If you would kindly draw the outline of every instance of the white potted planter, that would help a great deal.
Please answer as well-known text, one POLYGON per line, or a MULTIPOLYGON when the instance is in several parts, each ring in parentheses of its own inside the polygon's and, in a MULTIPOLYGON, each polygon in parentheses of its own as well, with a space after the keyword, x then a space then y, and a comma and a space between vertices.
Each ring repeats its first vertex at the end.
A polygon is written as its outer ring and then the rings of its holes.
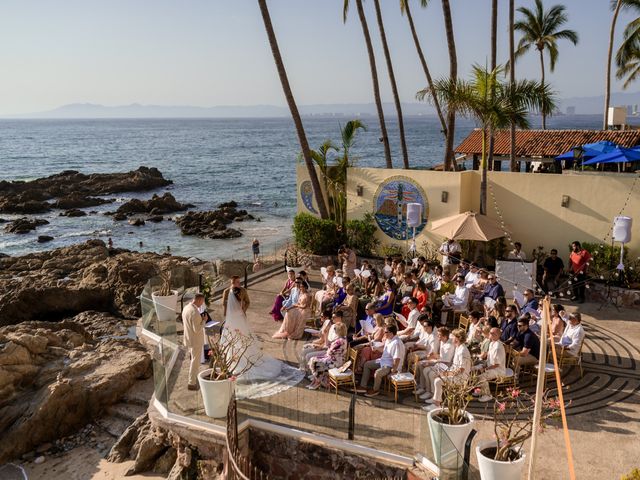
POLYGON ((211 369, 207 369, 199 373, 198 378, 200 389, 202 396, 206 415, 213 418, 222 418, 227 416, 228 406, 231 399, 234 388, 234 381, 229 379, 221 380, 210 380, 211 369))
POLYGON ((451 425, 437 421, 436 416, 446 409, 440 408, 428 412, 428 420, 435 463, 442 469, 448 470, 453 469, 457 470, 462 468, 462 458, 464 454, 465 443, 473 427, 475 420, 472 414, 465 412, 467 423, 456 425, 451 425))
POLYGON ((496 447, 496 441, 487 441, 476 445, 476 454, 479 466, 480 478, 483 480, 520 480, 526 456, 524 453, 520 453, 518 458, 513 461, 497 461, 492 458, 488 457, 483 454, 483 450, 496 447))
POLYGON ((178 308, 178 301, 179 295, 177 290, 171 290, 172 294, 168 296, 161 296, 156 292, 152 292, 152 297, 157 317, 159 321, 175 321, 176 319, 178 308))

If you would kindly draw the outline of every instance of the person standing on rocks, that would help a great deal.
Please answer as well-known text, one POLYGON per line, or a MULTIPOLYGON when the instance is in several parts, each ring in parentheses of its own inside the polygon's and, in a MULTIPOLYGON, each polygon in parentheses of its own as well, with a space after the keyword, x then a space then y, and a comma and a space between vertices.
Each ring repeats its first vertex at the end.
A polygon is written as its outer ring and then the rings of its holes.
POLYGON ((182 313, 182 318, 184 330, 184 345, 187 349, 190 356, 189 376, 188 387, 189 390, 198 390, 198 385, 197 376, 199 372, 199 367, 204 346, 204 319, 200 311, 204 304, 205 298, 203 294, 197 293, 192 301, 184 309, 182 313))
POLYGON ((222 298, 223 308, 223 317, 226 318, 229 296, 232 291, 238 298, 241 304, 241 307, 245 315, 250 305, 250 299, 247 290, 241 286, 240 278, 237 274, 231 277, 231 283, 230 287, 224 290, 222 298))

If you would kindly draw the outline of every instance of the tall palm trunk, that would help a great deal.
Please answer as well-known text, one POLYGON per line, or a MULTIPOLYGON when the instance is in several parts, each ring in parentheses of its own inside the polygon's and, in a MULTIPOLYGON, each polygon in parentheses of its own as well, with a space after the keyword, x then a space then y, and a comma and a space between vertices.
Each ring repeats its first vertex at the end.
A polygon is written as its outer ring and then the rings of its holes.
MULTIPOLYGON (((433 81, 423 52, 418 38, 409 5, 409 0, 405 4, 405 10, 414 42, 422 67, 425 74, 430 91, 433 92, 433 81)), ((446 138, 447 130, 445 120, 440 104, 436 96, 432 94, 433 103, 442 127, 442 131, 446 138)))
MULTIPOLYGON (((543 50, 542 48, 538 48, 540 56, 541 74, 541 84, 542 88, 544 88, 545 82, 545 72, 544 61, 543 50)), ((542 129, 545 130, 546 128, 546 117, 547 113, 543 108, 542 113, 542 129)))
POLYGON ((325 219, 329 218, 327 207, 312 158, 310 149, 299 112, 290 86, 277 41, 271 20, 266 0, 258 0, 258 2, 273 56, 284 93, 287 102, 292 116, 302 151, 303 158, 306 165, 316 200, 321 218, 325 219))
POLYGON ((616 5, 611 23, 610 30, 607 61, 606 74, 605 99, 603 121, 603 130, 608 129, 608 112, 610 101, 611 77, 611 68, 613 47, 615 30, 618 15, 622 5, 622 0, 617 0, 616 5))
POLYGON ((376 12, 376 16, 381 38, 382 45, 391 86, 397 115, 401 147, 403 159, 403 165, 405 169, 409 169, 409 163, 408 152, 406 143, 402 110, 392 63, 385 32, 383 20, 379 2, 379 0, 374 0, 374 4, 376 12))
MULTIPOLYGON (((450 5, 449 0, 442 0, 442 7, 449 54, 450 66, 450 79, 454 86, 457 81, 457 57, 450 5)), ((455 170, 455 160, 453 156, 456 114, 454 109, 449 108, 447 112, 447 133, 445 151, 444 166, 445 170, 455 170)))
MULTIPOLYGON (((515 84, 515 42, 514 35, 515 13, 515 0, 509 0, 509 65, 510 85, 513 90, 515 84)), ((515 123, 512 119, 510 127, 510 171, 514 172, 518 170, 516 162, 515 149, 516 151, 516 128, 515 123)))
MULTIPOLYGON (((498 9, 497 0, 492 0, 491 21, 491 71, 496 70, 497 54, 497 25, 498 9)), ((489 128, 489 135, 488 161, 491 169, 494 170, 496 166, 494 163, 494 132, 493 128, 489 128)), ((496 89, 492 88, 492 98, 496 89)))
POLYGON ((481 181, 480 204, 480 213, 486 216, 487 212, 487 160, 486 155, 487 133, 487 126, 483 124, 482 129, 482 160, 481 181))
POLYGON ((374 93, 374 97, 378 115, 385 155, 386 167, 393 168, 389 143, 380 94, 378 77, 373 48, 369 31, 363 7, 362 0, 356 0, 357 9, 364 36, 368 54, 374 93))

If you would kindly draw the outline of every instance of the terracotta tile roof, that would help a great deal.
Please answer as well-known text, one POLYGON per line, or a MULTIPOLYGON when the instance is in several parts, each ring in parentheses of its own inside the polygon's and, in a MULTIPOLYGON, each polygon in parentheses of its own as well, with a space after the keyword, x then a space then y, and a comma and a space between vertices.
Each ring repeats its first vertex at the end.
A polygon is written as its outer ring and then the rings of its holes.
MULTIPOLYGON (((640 144, 640 130, 611 131, 595 130, 516 130, 516 155, 522 157, 554 157, 568 151, 575 146, 606 140, 611 141, 624 147, 633 147, 640 144)), ((461 143, 454 151, 460 154, 482 154, 482 129, 475 129, 461 143)), ((510 130, 497 130, 495 134, 494 155, 505 156, 510 155, 510 130)))

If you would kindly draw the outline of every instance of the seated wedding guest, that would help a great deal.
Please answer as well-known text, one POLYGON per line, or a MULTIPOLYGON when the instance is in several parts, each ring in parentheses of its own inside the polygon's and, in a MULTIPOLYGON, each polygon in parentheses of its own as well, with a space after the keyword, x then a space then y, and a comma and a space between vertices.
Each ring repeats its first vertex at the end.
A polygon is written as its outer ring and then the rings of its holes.
POLYGON ((455 329, 451 334, 455 351, 451 365, 443 371, 438 371, 432 370, 429 374, 429 386, 427 392, 433 392, 432 398, 426 398, 424 402, 432 404, 427 410, 433 410, 440 407, 442 403, 442 396, 444 384, 443 377, 452 382, 461 383, 467 381, 471 372, 472 366, 471 354, 465 344, 466 335, 463 329, 455 329))
POLYGON ((419 387, 416 392, 423 400, 431 397, 431 390, 427 391, 428 385, 430 381, 430 375, 432 370, 437 372, 443 371, 450 365, 453 358, 455 349, 451 338, 449 329, 445 327, 439 327, 438 332, 439 348, 437 352, 431 352, 425 359, 418 362, 415 377, 419 387))
POLYGON ((412 296, 416 284, 415 284, 412 273, 406 272, 403 277, 403 279, 397 289, 396 302, 396 306, 395 310, 400 313, 404 303, 402 302, 406 302, 408 298, 412 296))
POLYGON ((406 263, 402 260, 397 260, 396 263, 393 274, 392 279, 396 284, 397 285, 401 284, 404 278, 406 267, 406 263))
POLYGON ((518 325, 517 309, 515 305, 512 304, 505 309, 505 317, 501 323, 500 328, 502 332, 501 337, 501 341, 506 344, 509 344, 513 342, 519 332, 518 325))
POLYGON ((488 283, 485 288, 483 298, 490 298, 497 301, 499 297, 504 297, 505 295, 504 289, 500 283, 498 283, 496 275, 491 272, 488 276, 488 283))
POLYGON ((529 330, 529 319, 522 315, 517 322, 518 333, 513 342, 514 351, 513 351, 515 371, 516 376, 517 376, 522 366, 530 365, 534 365, 538 363, 540 345, 538 337, 534 333, 529 330))
POLYGON ((581 314, 577 312, 569 315, 569 323, 566 327, 559 341, 562 351, 574 357, 578 356, 585 337, 585 333, 584 328, 581 323, 581 314))
POLYGON ((521 307, 521 312, 528 312, 526 311, 532 312, 538 310, 538 301, 535 297, 534 291, 530 289, 525 289, 524 293, 525 303, 521 307))
POLYGON ((350 345, 352 347, 369 341, 367 334, 372 332, 375 328, 375 304, 370 302, 365 305, 365 318, 357 322, 355 335, 351 338, 350 345))
POLYGON ((405 328, 397 333, 401 340, 404 341, 408 340, 414 333, 418 324, 418 317, 420 316, 420 312, 418 309, 418 300, 414 297, 410 297, 407 303, 410 311, 407 320, 407 324, 405 328))
POLYGON ((405 352, 404 345, 401 340, 397 337, 397 328, 392 325, 386 327, 384 332, 385 342, 382 348, 382 356, 378 359, 369 361, 364 364, 363 373, 361 381, 361 388, 357 389, 358 392, 366 391, 366 397, 374 397, 379 395, 382 381, 387 375, 400 372, 403 364, 405 352), (374 384, 372 389, 366 390, 372 373, 374 376, 374 384))
POLYGON ((283 317, 287 309, 296 304, 298 300, 299 294, 300 292, 298 287, 299 283, 305 281, 301 275, 298 275, 295 279, 294 285, 291 289, 288 297, 284 300, 280 312, 283 317))
POLYGON ((347 296, 346 287, 351 284, 351 277, 344 276, 337 280, 336 293, 334 297, 333 304, 334 307, 342 303, 347 296))
POLYGON ((409 342, 405 343, 405 348, 407 352, 408 364, 408 368, 411 372, 413 369, 413 364, 417 361, 427 358, 433 353, 439 353, 440 341, 435 326, 435 322, 426 315, 422 314, 419 318, 419 324, 422 326, 419 338, 414 342, 409 342))
POLYGON ((381 314, 384 316, 391 315, 393 312, 393 308, 395 300, 396 292, 396 286, 393 280, 390 279, 385 282, 385 290, 383 294, 379 299, 377 303, 376 312, 381 314))
POLYGON ((392 258, 390 257, 386 257, 385 259, 385 263, 382 270, 383 278, 386 280, 390 278, 393 274, 395 266, 395 265, 392 258))
POLYGON ((289 297, 292 289, 295 287, 295 280, 296 276, 294 270, 290 268, 287 272, 288 277, 283 287, 280 292, 275 298, 273 306, 270 312, 275 321, 283 320, 283 316, 281 312, 285 299, 289 297))
POLYGON ((366 279, 365 288, 365 296, 372 298, 377 298, 381 296, 384 291, 384 287, 378 276, 377 270, 373 269, 370 272, 370 276, 366 279))
POLYGON ((345 324, 339 323, 334 327, 337 337, 330 345, 325 354, 319 356, 313 357, 309 360, 308 367, 313 377, 311 384, 307 388, 311 390, 318 389, 321 385, 328 386, 326 376, 328 371, 333 368, 341 367, 345 362, 347 356, 348 346, 346 338, 347 330, 345 324))
POLYGON ((500 331, 497 327, 490 330, 490 344, 487 357, 486 367, 479 376, 480 390, 479 402, 488 402, 493 398, 490 394, 489 384, 488 381, 494 379, 505 376, 506 370, 506 354, 505 349, 500 339, 500 331))
POLYGON ((315 297, 317 304, 320 305, 333 301, 336 291, 337 284, 336 283, 336 271, 334 265, 330 265, 326 267, 326 277, 323 278, 323 288, 317 292, 316 291, 315 297))
POLYGON ((372 345, 375 342, 383 342, 384 340, 386 327, 384 317, 379 314, 374 314, 374 319, 375 327, 372 333, 366 334, 367 342, 358 344, 354 348, 359 351, 354 369, 355 373, 360 374, 362 373, 363 367, 366 362, 380 358, 382 355, 382 351, 374 349, 372 345))
POLYGON ((432 268, 430 267, 429 271, 424 275, 422 279, 425 283, 427 289, 435 292, 440 289, 440 283, 442 279, 443 269, 441 265, 436 265, 432 268))
POLYGON ((554 338, 560 338, 565 330, 566 325, 565 316, 568 320, 568 317, 563 306, 559 304, 553 304, 552 316, 551 333, 554 338))
POLYGON ((300 339, 303 335, 307 320, 311 313, 311 296, 308 292, 309 285, 304 280, 296 283, 299 293, 297 303, 291 306, 286 309, 283 322, 279 330, 273 336, 273 338, 280 339, 300 339))
POLYGON ((335 327, 337 323, 342 323, 342 317, 341 313, 337 312, 333 314, 330 309, 325 309, 322 314, 321 319, 323 323, 316 339, 311 342, 304 344, 299 357, 301 370, 305 369, 311 357, 323 354, 327 349, 333 340, 337 338, 335 327))
POLYGON ((435 291, 436 299, 442 300, 442 297, 448 294, 453 295, 456 289, 456 284, 450 279, 448 274, 446 272, 442 274, 441 279, 439 283, 439 289, 435 291))
POLYGON ((496 317, 492 315, 491 315, 487 317, 486 316, 485 324, 490 327, 493 328, 500 328, 500 323, 496 317))
POLYGON ((336 305, 333 311, 342 312, 345 326, 347 326, 348 330, 352 330, 357 329, 356 322, 358 303, 358 298, 355 292, 355 288, 353 284, 350 283, 346 285, 345 290, 346 295, 340 304, 336 305))
POLYGON ((478 360, 482 362, 486 362, 490 345, 491 343, 490 332, 492 328, 496 328, 499 332, 501 330, 497 327, 492 327, 488 325, 485 325, 481 328, 482 332, 482 340, 480 343, 480 351, 478 355, 478 360))
POLYGON ((482 316, 480 312, 476 311, 472 311, 469 315, 470 325, 469 323, 467 334, 467 339, 466 343, 469 345, 479 343, 483 337, 481 336, 482 326, 480 320, 482 316))
MULTIPOLYGON (((419 280, 416 284, 411 296, 415 297, 418 301, 417 307, 420 311, 426 306, 428 301, 429 295, 427 291, 425 283, 423 281, 419 280)), ((403 306, 401 314, 406 318, 408 315, 410 310, 408 305, 405 303, 403 306)))
POLYGON ((470 290, 470 294, 472 299, 472 303, 478 308, 482 309, 484 306, 484 302, 485 290, 489 282, 489 273, 485 270, 479 270, 479 274, 478 278, 475 283, 471 285, 470 290))
POLYGON ((461 276, 457 276, 455 279, 456 286, 454 294, 445 294, 442 299, 444 309, 464 310, 468 307, 469 301, 469 289, 465 285, 465 279, 461 276))
POLYGON ((478 266, 474 261, 469 266, 469 270, 464 277, 465 281, 465 286, 470 289, 473 287, 480 278, 480 271, 478 266))

